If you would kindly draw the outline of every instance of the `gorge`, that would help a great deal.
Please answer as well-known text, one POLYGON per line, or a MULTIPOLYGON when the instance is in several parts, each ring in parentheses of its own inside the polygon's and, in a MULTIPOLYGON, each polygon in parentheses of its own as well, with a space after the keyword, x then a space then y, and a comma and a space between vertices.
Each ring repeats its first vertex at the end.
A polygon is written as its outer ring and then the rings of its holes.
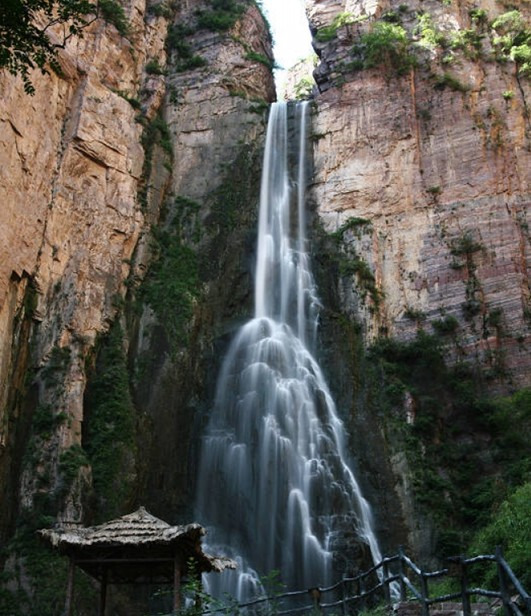
MULTIPOLYGON (((126 0, 120 3, 128 28, 98 19, 57 53, 62 72, 32 73, 35 95, 25 94, 21 79, 0 71, 0 562, 3 569, 0 614, 59 614, 66 580, 65 565, 36 541, 34 530, 58 522, 97 523, 143 506, 170 523, 186 523, 194 518, 202 435, 208 434, 220 366, 236 333, 252 315, 261 165, 270 103, 275 99, 270 35, 255 3, 193 0, 176 4, 126 0)), ((384 553, 403 543, 425 564, 481 545, 481 534, 505 502, 529 486, 530 363, 529 108, 529 8, 525 2, 411 0, 399 5, 387 1, 311 0, 306 8, 319 60, 309 110, 308 238, 312 238, 308 255, 321 303, 314 351, 345 430, 345 449, 363 494, 373 507, 374 529, 384 553)), ((340 547, 342 566, 351 572, 371 561, 365 543, 351 533, 340 547)), ((112 597, 114 614, 134 614, 141 609, 128 591, 112 597)), ((81 579, 77 614, 94 614, 91 584, 81 579)))

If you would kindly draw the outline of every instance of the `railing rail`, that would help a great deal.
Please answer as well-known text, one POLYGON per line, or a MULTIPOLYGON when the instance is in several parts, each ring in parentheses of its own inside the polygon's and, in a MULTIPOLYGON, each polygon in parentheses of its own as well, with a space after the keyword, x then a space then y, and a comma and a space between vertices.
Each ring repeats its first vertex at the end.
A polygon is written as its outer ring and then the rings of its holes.
MULTIPOLYGON (((273 596, 264 596, 233 606, 235 614, 272 614, 283 616, 302 614, 333 614, 330 610, 340 608, 342 614, 354 614, 363 610, 368 599, 373 603, 385 601, 388 605, 400 601, 416 601, 420 603, 422 616, 430 616, 430 606, 436 603, 455 600, 461 603, 463 616, 472 616, 471 598, 476 596, 499 600, 503 606, 506 616, 531 616, 531 598, 504 558, 501 549, 497 548, 494 555, 480 555, 469 558, 462 556, 447 559, 448 567, 435 571, 424 571, 411 560, 401 547, 396 555, 384 558, 377 564, 353 577, 344 577, 338 582, 328 587, 306 589, 281 593, 273 596), (496 563, 499 588, 489 589, 473 586, 469 583, 471 566, 488 562, 496 563), (450 577, 458 581, 459 589, 455 592, 431 596, 429 582, 440 579, 450 577), (284 607, 295 599, 308 601, 297 607, 284 607), (413 573, 418 580, 415 584, 410 578, 413 573)), ((205 607, 203 614, 217 614, 228 613, 217 607, 205 607)))

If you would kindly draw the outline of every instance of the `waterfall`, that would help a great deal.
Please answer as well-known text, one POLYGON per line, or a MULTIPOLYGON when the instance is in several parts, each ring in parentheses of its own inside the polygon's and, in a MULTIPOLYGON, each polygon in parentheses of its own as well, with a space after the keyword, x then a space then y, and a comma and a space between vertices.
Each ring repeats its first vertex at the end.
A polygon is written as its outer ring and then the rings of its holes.
POLYGON ((299 137, 294 147, 288 141, 288 104, 275 102, 271 108, 266 141, 261 189, 257 252, 254 317, 241 328, 230 345, 218 379, 215 403, 203 441, 198 482, 197 517, 209 527, 209 547, 237 558, 241 568, 235 572, 228 571, 208 582, 211 593, 225 592, 242 601, 260 588, 259 577, 278 570, 282 582, 290 589, 322 586, 331 582, 333 556, 347 536, 355 535, 369 547, 374 562, 382 559, 372 527, 371 511, 346 460, 343 426, 321 369, 311 351, 315 341, 319 305, 307 247, 305 211, 307 103, 298 104, 295 111, 299 137))

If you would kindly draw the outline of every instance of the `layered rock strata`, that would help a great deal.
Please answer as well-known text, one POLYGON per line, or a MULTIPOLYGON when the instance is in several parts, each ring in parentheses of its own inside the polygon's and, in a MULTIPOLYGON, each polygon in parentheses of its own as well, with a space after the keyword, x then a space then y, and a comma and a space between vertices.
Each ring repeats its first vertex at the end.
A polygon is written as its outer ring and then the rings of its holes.
POLYGON ((421 325, 429 331, 432 321, 456 319, 448 350, 453 360, 476 360, 491 370, 495 390, 506 391, 528 384, 531 365, 530 342, 530 295, 529 276, 531 260, 529 227, 531 164, 529 145, 529 80, 513 62, 501 61, 492 22, 506 9, 488 4, 422 2, 396 6, 388 3, 334 2, 312 2, 309 13, 321 62, 315 76, 319 86, 314 120, 315 158, 314 194, 322 221, 330 233, 352 221, 344 236, 347 254, 361 256, 373 275, 379 294, 377 302, 358 272, 343 280, 344 299, 352 314, 361 316, 369 342, 382 333, 409 340, 421 325), (416 57, 409 67, 399 66, 381 50, 381 63, 373 68, 363 68, 363 38, 377 23, 398 26, 409 36, 407 55, 416 57), (471 47, 458 43, 464 32, 474 41, 471 47))
MULTIPOLYGON (((263 130, 263 107, 274 95, 270 68, 270 38, 257 7, 243 5, 228 31, 214 32, 197 24, 197 12, 211 10, 209 3, 187 3, 179 10, 146 6, 145 0, 134 0, 124 6, 129 25, 127 36, 122 36, 113 25, 97 21, 78 39, 71 39, 59 55, 62 75, 31 75, 37 93, 27 97, 20 81, 0 74, 1 113, 0 230, 0 477, 2 481, 2 536, 9 534, 18 505, 20 475, 25 468, 20 497, 25 508, 30 508, 46 470, 46 492, 51 493, 60 485, 65 452, 75 453, 82 442, 87 361, 99 336, 105 333, 121 309, 126 291, 144 276, 152 255, 149 237, 150 226, 157 223, 168 192, 202 200, 221 183, 223 165, 230 162, 241 144, 254 140, 263 130), (40 450, 31 469, 22 461, 36 416, 47 429, 39 436, 40 450), (178 28, 179 50, 185 45, 204 61, 186 66, 166 41, 168 27, 178 28), (152 125, 166 144, 149 144, 147 136, 152 125), (165 49, 171 50, 168 64, 165 49)), ((67 497, 61 515, 71 521, 84 517, 81 494, 90 483, 90 468, 79 460, 78 496, 67 497)))
MULTIPOLYGON (((320 63, 314 74, 318 86, 313 123, 315 171, 312 192, 320 222, 339 251, 336 261, 340 310, 347 314, 352 328, 359 328, 368 346, 381 337, 411 343, 419 330, 437 335, 449 365, 465 362, 490 394, 513 392, 530 384, 530 303, 531 239, 529 233, 531 168, 529 102, 531 93, 526 68, 512 61, 508 49, 515 32, 527 29, 530 19, 524 4, 519 11, 493 3, 415 1, 406 3, 313 0, 307 8, 320 63), (499 39, 507 35, 505 52, 499 39)), ((418 506, 422 495, 402 433, 415 426, 419 401, 406 390, 392 417, 370 404, 370 385, 362 381, 364 364, 352 357, 347 367, 330 358, 336 390, 348 421, 368 496, 375 507, 378 529, 386 545, 395 546, 405 523, 408 545, 427 563, 433 556, 438 535, 426 507, 418 506)), ((473 434, 473 418, 458 420, 460 411, 441 398, 430 428, 442 449, 441 436, 448 430, 458 451, 494 446, 493 437, 485 433, 473 434)), ((425 444, 420 443, 420 463, 429 466, 425 444)), ((445 468, 430 467, 435 477, 447 478, 445 468)), ((478 473, 494 470, 478 460, 478 473)))

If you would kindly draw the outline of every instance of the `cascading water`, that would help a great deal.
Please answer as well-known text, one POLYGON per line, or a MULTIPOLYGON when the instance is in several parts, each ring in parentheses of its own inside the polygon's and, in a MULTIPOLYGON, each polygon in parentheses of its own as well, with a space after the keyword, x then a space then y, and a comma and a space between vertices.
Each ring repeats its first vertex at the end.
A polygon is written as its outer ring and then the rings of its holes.
POLYGON ((261 190, 255 287, 255 315, 236 335, 224 360, 218 381, 215 403, 203 442, 198 483, 197 518, 209 526, 209 548, 238 558, 240 569, 234 572, 228 571, 208 582, 210 591, 217 595, 226 592, 240 600, 247 598, 259 587, 258 576, 277 570, 283 583, 290 589, 325 585, 331 581, 333 553, 346 531, 351 536, 354 530, 362 542, 369 546, 373 560, 377 562, 382 558, 372 527, 370 508, 345 460, 342 425, 321 370, 311 353, 317 326, 318 302, 307 250, 305 230, 305 157, 308 110, 306 102, 297 106, 299 133, 294 177, 289 177, 288 104, 276 103, 271 107, 265 151, 261 190))

